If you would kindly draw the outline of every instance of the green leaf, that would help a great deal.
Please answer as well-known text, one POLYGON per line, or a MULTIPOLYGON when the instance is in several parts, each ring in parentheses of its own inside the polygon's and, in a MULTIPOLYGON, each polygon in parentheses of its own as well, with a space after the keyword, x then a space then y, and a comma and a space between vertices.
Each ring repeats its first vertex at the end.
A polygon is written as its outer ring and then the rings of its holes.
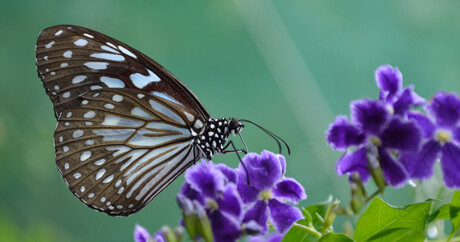
MULTIPOLYGON (((309 206, 305 208, 302 208, 302 212, 305 218, 305 219, 297 221, 297 223, 307 227, 313 226, 317 231, 320 231, 323 223, 322 217, 324 218, 327 209, 332 202, 332 197, 329 197, 326 201, 322 203, 309 206)), ((285 236, 284 235, 283 241, 294 241, 303 242, 318 241, 318 238, 299 226, 293 226, 285 236)))
POLYGON ((453 229, 449 237, 450 239, 455 234, 460 227, 460 191, 455 191, 453 195, 452 200, 450 206, 450 217, 453 227, 453 229))
POLYGON ((437 220, 444 219, 449 219, 450 217, 450 204, 445 204, 440 207, 441 208, 436 209, 433 213, 429 215, 427 222, 429 223, 433 222, 437 220))
POLYGON ((425 239, 425 227, 431 206, 431 201, 409 205, 403 208, 396 208, 386 203, 378 197, 377 197, 372 200, 369 206, 359 219, 355 230, 354 239, 357 241, 422 241, 425 239))
POLYGON ((338 233, 328 233, 319 240, 319 242, 352 242, 355 241, 344 234, 338 233))

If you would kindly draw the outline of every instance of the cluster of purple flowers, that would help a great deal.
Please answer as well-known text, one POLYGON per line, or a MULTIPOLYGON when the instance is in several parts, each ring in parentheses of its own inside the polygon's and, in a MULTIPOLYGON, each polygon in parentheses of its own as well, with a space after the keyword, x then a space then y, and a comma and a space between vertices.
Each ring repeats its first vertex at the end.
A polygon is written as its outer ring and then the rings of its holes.
MULTIPOLYGON (((185 214, 196 213, 205 213, 209 221, 214 241, 235 241, 245 235, 263 235, 267 233, 269 220, 279 234, 286 233, 295 222, 303 218, 301 211, 296 207, 288 203, 296 204, 301 200, 306 199, 305 189, 293 178, 284 177, 286 166, 285 158, 281 155, 272 153, 264 150, 260 155, 252 153, 247 154, 242 160, 246 167, 247 172, 241 164, 236 170, 221 164, 203 161, 188 169, 185 175, 186 180, 177 196, 178 203, 185 214), (249 177, 249 185, 247 182, 249 177)), ((139 231, 134 234, 147 234, 139 226, 139 231)), ((271 237, 281 238, 280 236, 271 237)))
POLYGON ((403 80, 402 75, 398 68, 387 65, 382 65, 375 71, 375 78, 381 94, 378 99, 373 100, 366 98, 351 103, 351 122, 345 115, 338 116, 327 132, 327 140, 332 149, 346 151, 338 161, 336 167, 337 175, 359 173, 363 181, 367 181, 373 168, 370 157, 370 150, 376 150, 373 155, 377 158, 387 184, 396 187, 402 186, 411 179, 428 179, 433 173, 433 168, 436 161, 440 159, 445 185, 451 188, 460 188, 460 98, 455 94, 451 93, 439 92, 428 102, 416 94, 413 86, 403 87, 403 80), (416 111, 418 106, 424 106, 425 112, 416 111))

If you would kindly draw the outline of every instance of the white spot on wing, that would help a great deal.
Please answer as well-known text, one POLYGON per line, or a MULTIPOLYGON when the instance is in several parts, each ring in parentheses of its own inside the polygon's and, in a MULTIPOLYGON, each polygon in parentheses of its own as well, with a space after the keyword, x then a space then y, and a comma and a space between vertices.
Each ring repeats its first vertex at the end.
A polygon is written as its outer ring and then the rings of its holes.
POLYGON ((168 95, 165 93, 154 91, 152 92, 151 93, 151 94, 158 97, 163 98, 170 101, 180 105, 183 105, 180 103, 172 97, 168 95))
POLYGON ((121 55, 116 54, 102 53, 94 53, 89 56, 95 58, 110 60, 113 61, 118 61, 120 62, 125 60, 125 58, 121 55))
POLYGON ((75 76, 72 80, 72 84, 77 84, 85 80, 87 77, 86 75, 77 75, 79 76, 75 76))
POLYGON ((66 170, 69 169, 70 165, 69 167, 69 163, 65 163, 64 167, 66 170))
POLYGON ((73 43, 76 45, 79 46, 86 46, 88 42, 87 40, 83 39, 79 39, 73 43))
POLYGON ((68 65, 68 63, 63 63, 59 66, 61 66, 61 68, 67 67, 68 65))
POLYGON ((89 111, 83 115, 83 117, 89 119, 94 118, 96 114, 95 113, 94 111, 89 111))
POLYGON ((108 103, 104 105, 104 108, 109 109, 114 109, 114 105, 109 103, 108 103))
POLYGON ((138 57, 131 52, 122 46, 118 46, 118 49, 122 50, 121 51, 121 52, 134 58, 136 58, 138 57))
POLYGON ((91 69, 96 70, 103 70, 107 68, 107 65, 110 63, 104 62, 86 62, 84 65, 91 69))
POLYGON ((74 173, 73 176, 75 179, 79 179, 81 176, 81 174, 79 173, 74 173))
POLYGON ((102 82, 108 86, 108 87, 113 88, 123 88, 125 87, 125 83, 121 80, 117 78, 107 77, 108 76, 103 76, 100 78, 101 82, 102 82))
POLYGON ((120 117, 111 115, 107 115, 104 120, 101 124, 103 125, 110 126, 114 126, 133 127, 139 127, 145 123, 142 121, 125 118, 120 117))
POLYGON ((62 96, 62 97, 67 98, 71 97, 70 96, 70 92, 65 92, 62 96))
POLYGON ((85 151, 85 153, 84 151, 80 157, 80 161, 82 161, 82 162, 90 158, 91 156, 91 152, 89 151, 85 151))
POLYGON ((77 130, 73 132, 72 137, 74 138, 78 138, 82 136, 83 136, 84 132, 81 130, 77 130))
POLYGON ((188 120, 191 122, 194 120, 194 116, 186 111, 183 111, 188 120))
POLYGON ((123 97, 121 95, 115 94, 112 98, 113 101, 117 102, 121 102, 123 99, 123 97))
POLYGON ((105 159, 101 159, 95 162, 94 163, 94 164, 99 166, 100 165, 104 164, 106 160, 105 159))
POLYGON ((93 39, 95 37, 87 33, 84 33, 83 35, 89 38, 93 39))
POLYGON ((102 89, 102 87, 97 85, 94 85, 90 87, 90 90, 95 90, 102 89))
POLYGON ((139 73, 131 74, 130 77, 134 85, 140 89, 144 88, 146 86, 152 82, 158 82, 162 80, 156 75, 156 74, 151 71, 147 69, 148 73, 148 76, 145 76, 139 73))
POLYGON ((64 51, 63 56, 67 58, 71 58, 72 56, 72 51, 69 50, 65 52, 64 51))
POLYGON ((48 49, 52 47, 54 45, 55 41, 52 41, 46 45, 45 46, 46 49, 48 49))
POLYGON ((58 36, 64 32, 62 30, 58 30, 55 34, 55 36, 58 36))
POLYGON ((103 180, 103 183, 108 183, 113 180, 114 175, 113 174, 109 176, 103 180))
POLYGON ((117 47, 113 44, 109 42, 106 42, 106 44, 114 49, 117 49, 117 47))
POLYGON ((96 180, 98 180, 105 174, 106 170, 104 169, 102 169, 98 171, 95 177, 96 180))
POLYGON ((197 119, 194 125, 195 128, 200 129, 203 127, 203 124, 201 120, 197 119))
POLYGON ((105 45, 102 45, 101 48, 101 49, 114 53, 119 54, 121 53, 116 50, 109 47, 105 45))

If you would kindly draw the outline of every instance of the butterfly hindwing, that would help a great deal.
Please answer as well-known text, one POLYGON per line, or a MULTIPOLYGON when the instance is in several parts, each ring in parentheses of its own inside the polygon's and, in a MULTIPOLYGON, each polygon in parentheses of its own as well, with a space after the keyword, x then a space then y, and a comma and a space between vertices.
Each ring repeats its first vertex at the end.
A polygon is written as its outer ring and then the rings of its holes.
POLYGON ((87 205, 111 215, 129 215, 141 209, 188 167, 198 159, 198 152, 192 145, 191 123, 184 114, 176 111, 175 103, 136 90, 103 88, 85 93, 67 104, 67 108, 63 110, 55 134, 56 161, 59 170, 72 192, 87 205))
POLYGON ((207 120, 209 115, 195 95, 181 82, 161 65, 135 49, 117 40, 96 31, 74 25, 58 25, 47 28, 40 33, 36 47, 36 60, 38 73, 48 95, 52 100, 57 119, 69 102, 86 92, 103 88, 115 88, 138 89, 148 93, 166 98, 181 105, 195 116, 201 116, 207 120))

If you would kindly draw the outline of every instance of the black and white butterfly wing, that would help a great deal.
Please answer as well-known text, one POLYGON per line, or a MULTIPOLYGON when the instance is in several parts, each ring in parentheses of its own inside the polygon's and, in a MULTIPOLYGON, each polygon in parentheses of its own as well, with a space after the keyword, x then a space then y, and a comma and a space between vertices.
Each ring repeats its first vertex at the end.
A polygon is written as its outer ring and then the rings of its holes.
POLYGON ((193 139, 209 119, 209 115, 195 95, 176 78, 157 63, 138 51, 112 38, 92 30, 76 26, 60 25, 44 29, 38 39, 36 49, 37 70, 48 95, 52 101, 58 123, 55 134, 56 160, 58 168, 72 192, 87 205, 111 215, 129 215, 141 209, 189 166, 199 158, 199 152, 193 144, 193 139))
POLYGON ((205 120, 209 119, 209 114, 195 95, 181 82, 172 74, 159 64, 139 51, 121 42, 103 34, 83 27, 70 25, 58 25, 44 29, 39 35, 36 46, 36 58, 37 70, 48 95, 52 100, 57 118, 69 101, 88 91, 104 87, 113 88, 119 88, 138 89, 159 97, 166 98, 187 108, 196 117, 201 117, 205 120))
POLYGON ((186 119, 183 115, 175 110, 175 104, 148 94, 144 94, 137 90, 121 89, 112 90, 105 88, 100 90, 90 91, 68 103, 60 118, 55 134, 56 161, 59 170, 72 192, 82 201, 91 207, 112 215, 129 215, 141 209, 198 158, 198 151, 192 144, 192 135, 186 119))

